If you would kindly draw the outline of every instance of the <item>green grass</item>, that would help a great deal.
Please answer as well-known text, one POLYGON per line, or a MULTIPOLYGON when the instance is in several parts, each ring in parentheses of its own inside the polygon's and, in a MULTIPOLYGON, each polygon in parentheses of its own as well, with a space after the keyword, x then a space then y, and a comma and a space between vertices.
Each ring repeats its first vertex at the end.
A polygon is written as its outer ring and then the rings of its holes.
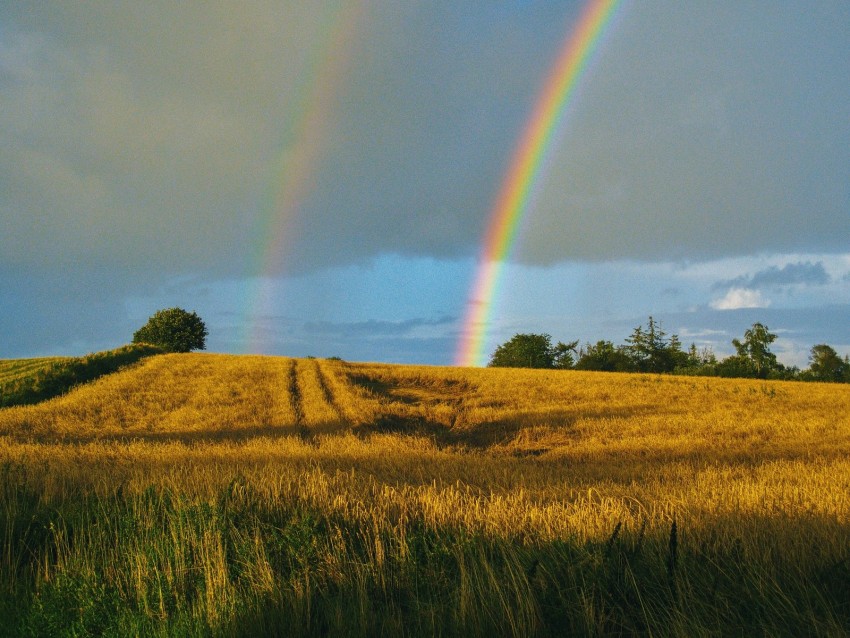
POLYGON ((134 344, 111 350, 87 355, 83 357, 57 357, 0 361, 0 408, 21 405, 33 404, 63 394, 79 384, 91 381, 99 377, 116 371, 145 357, 163 352, 160 348, 146 344, 134 344))
POLYGON ((22 378, 32 376, 42 369, 64 360, 66 358, 60 357, 44 357, 42 358, 14 359, 0 360, 0 386, 4 385, 22 378))

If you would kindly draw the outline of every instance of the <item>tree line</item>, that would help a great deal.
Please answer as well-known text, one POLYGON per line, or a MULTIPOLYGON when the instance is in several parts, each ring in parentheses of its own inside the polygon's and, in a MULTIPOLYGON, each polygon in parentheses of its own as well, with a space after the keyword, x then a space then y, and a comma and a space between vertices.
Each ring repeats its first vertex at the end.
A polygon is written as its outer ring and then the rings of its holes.
POLYGON ((494 350, 488 365, 492 367, 512 367, 653 373, 744 378, 775 379, 850 383, 850 358, 841 356, 828 344, 818 344, 811 348, 808 368, 804 370, 780 363, 770 348, 776 337, 764 324, 756 322, 744 333, 743 338, 731 340, 736 354, 718 360, 711 348, 699 348, 694 344, 685 350, 677 334, 666 334, 660 323, 650 316, 647 325, 638 325, 621 346, 605 339, 579 346, 579 341, 553 343, 549 334, 517 334, 494 350))

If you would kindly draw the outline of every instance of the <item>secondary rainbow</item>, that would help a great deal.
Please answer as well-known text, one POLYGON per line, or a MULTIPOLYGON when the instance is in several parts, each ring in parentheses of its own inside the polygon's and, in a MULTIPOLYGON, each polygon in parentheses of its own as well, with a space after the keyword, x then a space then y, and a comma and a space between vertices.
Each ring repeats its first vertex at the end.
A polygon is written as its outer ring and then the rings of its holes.
POLYGON ((455 358, 457 366, 476 366, 485 364, 485 345, 496 293, 504 265, 510 254, 522 221, 529 208, 532 194, 542 175, 545 161, 551 150, 564 115, 601 37, 610 23, 621 0, 590 0, 585 7, 576 26, 567 37, 525 128, 492 210, 483 244, 478 270, 467 308, 461 336, 455 358))
POLYGON ((357 30, 365 5, 365 0, 352 0, 338 7, 330 7, 319 19, 320 28, 306 60, 300 83, 294 88, 282 120, 283 127, 279 153, 270 169, 272 179, 259 207, 259 219, 255 244, 258 248, 249 267, 255 278, 255 284, 249 293, 242 339, 243 352, 262 352, 266 339, 262 317, 274 314, 276 298, 276 276, 284 264, 287 242, 292 241, 293 223, 304 201, 313 190, 317 172, 327 149, 333 110, 337 101, 337 94, 344 79, 357 30))

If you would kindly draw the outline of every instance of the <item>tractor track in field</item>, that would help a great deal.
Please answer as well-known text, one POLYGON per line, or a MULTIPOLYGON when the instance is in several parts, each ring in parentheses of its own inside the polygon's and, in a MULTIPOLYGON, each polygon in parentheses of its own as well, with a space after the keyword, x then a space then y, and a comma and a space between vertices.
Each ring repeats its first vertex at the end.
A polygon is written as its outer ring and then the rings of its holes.
POLYGON ((294 427, 298 435, 302 438, 307 438, 308 432, 305 424, 302 394, 298 378, 298 367, 296 359, 290 362, 289 372, 288 393, 294 417, 294 427))
POLYGON ((346 419, 343 411, 340 407, 327 381, 326 373, 323 370, 318 360, 312 362, 315 367, 316 377, 324 400, 331 408, 341 421, 346 421, 346 419))

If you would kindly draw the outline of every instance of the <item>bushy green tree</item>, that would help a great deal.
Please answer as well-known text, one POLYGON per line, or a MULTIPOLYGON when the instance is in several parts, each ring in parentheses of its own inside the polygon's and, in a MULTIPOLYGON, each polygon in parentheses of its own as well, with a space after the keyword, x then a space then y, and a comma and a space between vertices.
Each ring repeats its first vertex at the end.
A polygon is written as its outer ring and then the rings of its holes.
POLYGON ((756 378, 767 378, 773 372, 781 371, 782 366, 777 361, 776 355, 771 352, 769 346, 776 340, 776 335, 770 332, 767 326, 756 321, 751 328, 745 331, 744 340, 733 339, 732 343, 737 352, 737 356, 748 361, 756 378))
POLYGON ((205 349, 205 340, 208 332, 204 323, 195 312, 188 312, 180 308, 171 308, 156 312, 143 327, 136 331, 133 336, 133 343, 147 343, 159 346, 170 352, 186 352, 205 349))
POLYGON ((578 340, 566 344, 560 341, 553 347, 553 367, 557 369, 569 369, 574 367, 577 354, 578 340))
POLYGON ((553 346, 551 336, 547 334, 539 334, 528 333, 515 335, 510 340, 498 346, 491 357, 489 367, 509 367, 559 369, 571 368, 573 364, 573 354, 578 344, 578 341, 567 344, 560 342, 553 346))
POLYGON ((830 382, 844 382, 850 380, 850 364, 848 364, 847 358, 842 359, 834 349, 828 345, 824 344, 819 344, 812 347, 809 360, 811 365, 804 378, 808 380, 830 382))
POLYGON ((714 367, 714 371, 717 376, 729 378, 753 378, 758 376, 757 372, 751 360, 747 356, 734 355, 725 358, 714 367))
POLYGON ((684 352, 681 362, 677 364, 673 372, 675 374, 694 376, 716 376, 718 362, 716 356, 711 347, 698 348, 695 343, 692 343, 688 350, 684 352))
POLYGON ((491 357, 489 366, 494 367, 548 368, 553 367, 553 362, 551 336, 547 334, 529 334, 516 334, 508 341, 498 346, 491 357))
POLYGON ((695 343, 692 343, 687 353, 687 359, 685 367, 690 368, 697 368, 716 365, 717 361, 716 356, 712 348, 708 346, 698 349, 695 343))
POLYGON ((619 372, 629 372, 634 371, 634 366, 632 361, 625 351, 625 347, 617 347, 611 341, 601 340, 594 344, 587 343, 581 350, 575 368, 579 370, 619 372))
POLYGON ((665 373, 673 372, 677 368, 687 364, 687 354, 682 350, 680 341, 677 335, 672 335, 668 338, 660 323, 656 321, 650 315, 646 329, 641 326, 636 327, 631 336, 626 339, 628 345, 623 349, 633 362, 634 369, 642 372, 665 373))
POLYGON ((743 339, 732 339, 736 353, 719 361, 710 347, 699 349, 693 343, 687 351, 676 334, 668 335, 651 315, 646 326, 637 326, 624 345, 615 345, 612 341, 600 340, 595 344, 587 343, 579 350, 578 341, 553 344, 549 334, 518 334, 495 350, 488 364, 493 367, 516 367, 605 371, 663 373, 702 376, 843 382, 850 383, 850 356, 841 357, 827 344, 818 344, 811 349, 810 368, 802 372, 797 367, 782 365, 769 347, 777 338, 764 324, 756 322, 744 334, 743 339))

